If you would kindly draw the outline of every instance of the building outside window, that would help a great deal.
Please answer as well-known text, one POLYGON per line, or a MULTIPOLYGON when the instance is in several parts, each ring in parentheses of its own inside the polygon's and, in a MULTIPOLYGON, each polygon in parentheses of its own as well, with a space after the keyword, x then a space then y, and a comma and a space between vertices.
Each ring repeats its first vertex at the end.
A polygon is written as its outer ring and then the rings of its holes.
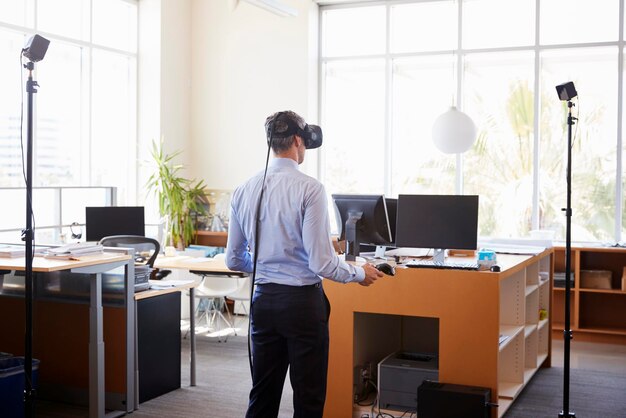
POLYGON ((325 135, 320 171, 329 193, 384 193, 392 198, 400 194, 480 194, 479 235, 503 237, 527 236, 532 229, 553 229, 558 240, 565 237, 566 174, 567 148, 566 104, 557 98, 555 86, 573 80, 578 92, 573 113, 579 118, 574 128, 572 203, 574 240, 611 242, 620 241, 624 230, 622 145, 624 36, 623 18, 624 0, 585 1, 581 0, 457 0, 435 0, 427 1, 393 1, 320 7, 320 106, 325 135), (441 153, 432 143, 431 134, 434 119, 453 104, 471 116, 478 128, 478 139, 470 150, 459 156, 441 153))
POLYGON ((0 99, 0 187, 24 187, 22 159, 22 145, 26 150, 26 102, 25 83, 28 73, 21 66, 21 50, 29 37, 36 33, 51 41, 45 58, 36 64, 33 76, 40 86, 34 97, 33 186, 106 186, 117 187, 118 204, 134 203, 136 199, 136 115, 137 89, 136 85, 137 49, 137 2, 129 0, 12 0, 0 2, 0 89, 3 93, 0 99), (21 142, 20 127, 23 123, 23 137, 21 142))

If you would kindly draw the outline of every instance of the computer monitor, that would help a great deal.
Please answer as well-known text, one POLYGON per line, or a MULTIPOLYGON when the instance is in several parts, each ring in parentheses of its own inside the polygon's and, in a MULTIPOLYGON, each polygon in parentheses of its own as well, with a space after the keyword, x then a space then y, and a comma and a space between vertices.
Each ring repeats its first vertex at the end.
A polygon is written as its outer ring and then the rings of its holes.
POLYGON ((396 247, 432 248, 436 251, 432 259, 436 262, 444 262, 445 256, 445 249, 477 249, 478 216, 479 198, 475 195, 399 195, 398 200, 396 247))
POLYGON ((371 244, 379 246, 390 245, 393 241, 386 201, 383 195, 332 194, 335 207, 337 225, 340 232, 340 240, 346 240, 346 260, 353 262, 360 253, 360 244, 371 244))
POLYGON ((109 206, 107 207, 86 207, 86 241, 98 241, 104 237, 115 235, 134 235, 145 236, 145 224, 144 207, 135 207, 109 206))

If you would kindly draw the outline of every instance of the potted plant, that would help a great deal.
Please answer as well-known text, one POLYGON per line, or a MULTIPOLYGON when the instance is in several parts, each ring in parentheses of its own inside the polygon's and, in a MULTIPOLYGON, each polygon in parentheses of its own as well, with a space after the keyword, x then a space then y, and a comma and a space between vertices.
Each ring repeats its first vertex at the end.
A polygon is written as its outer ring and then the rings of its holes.
POLYGON ((206 215, 208 211, 208 201, 205 194, 205 185, 203 180, 187 179, 179 173, 183 166, 174 164, 172 160, 182 152, 177 151, 170 155, 164 154, 162 141, 158 146, 153 140, 151 153, 156 170, 149 178, 147 184, 148 190, 157 196, 160 215, 165 218, 166 224, 165 230, 166 234, 165 243, 182 250, 194 240, 195 226, 194 220, 197 216, 206 215))

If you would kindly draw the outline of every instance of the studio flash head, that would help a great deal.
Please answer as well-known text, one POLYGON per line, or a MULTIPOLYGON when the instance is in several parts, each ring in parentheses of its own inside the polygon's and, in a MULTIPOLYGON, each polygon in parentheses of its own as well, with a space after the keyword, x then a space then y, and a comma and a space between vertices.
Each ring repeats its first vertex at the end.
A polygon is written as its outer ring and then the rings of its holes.
POLYGON ((41 61, 44 57, 47 51, 50 41, 46 39, 39 35, 36 34, 30 38, 25 46, 22 50, 22 55, 32 62, 36 62, 41 61))
POLYGON ((560 100, 565 101, 569 101, 577 96, 577 92, 575 88, 574 83, 570 81, 556 86, 556 89, 560 100))

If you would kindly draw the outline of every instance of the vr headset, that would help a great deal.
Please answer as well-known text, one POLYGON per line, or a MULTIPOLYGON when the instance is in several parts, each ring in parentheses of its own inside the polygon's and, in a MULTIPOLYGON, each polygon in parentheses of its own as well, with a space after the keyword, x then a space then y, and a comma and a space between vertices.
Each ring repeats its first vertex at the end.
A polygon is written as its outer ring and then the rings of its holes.
POLYGON ((303 139, 306 149, 314 149, 322 146, 323 136, 320 126, 306 124, 302 130, 298 125, 288 114, 281 112, 276 116, 272 122, 266 125, 267 142, 270 147, 272 137, 284 138, 295 134, 299 136, 303 139), (280 129, 277 130, 277 122, 280 122, 280 129))

